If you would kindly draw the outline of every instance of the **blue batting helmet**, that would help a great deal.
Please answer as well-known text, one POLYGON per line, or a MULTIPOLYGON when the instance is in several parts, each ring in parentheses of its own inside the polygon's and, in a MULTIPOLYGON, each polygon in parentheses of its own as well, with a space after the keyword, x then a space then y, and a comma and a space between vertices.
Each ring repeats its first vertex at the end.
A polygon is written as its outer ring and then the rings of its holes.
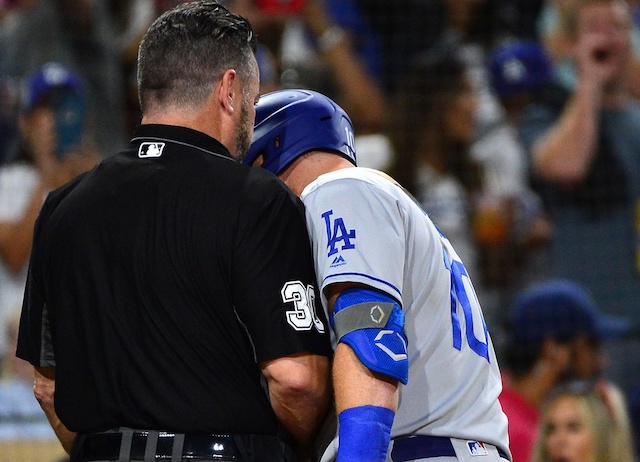
POLYGON ((272 92, 261 96, 256 106, 256 117, 253 141, 244 159, 244 164, 251 165, 261 154, 264 160, 261 166, 277 175, 301 155, 312 150, 320 150, 334 152, 345 157, 355 165, 356 159, 354 144, 353 125, 348 115, 331 99, 315 91, 290 89, 272 92))

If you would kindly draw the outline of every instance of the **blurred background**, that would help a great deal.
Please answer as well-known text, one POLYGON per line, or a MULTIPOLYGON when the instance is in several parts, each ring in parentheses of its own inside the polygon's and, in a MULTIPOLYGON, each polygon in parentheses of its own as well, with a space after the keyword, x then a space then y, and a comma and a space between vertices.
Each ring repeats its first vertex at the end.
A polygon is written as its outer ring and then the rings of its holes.
MULTIPOLYGON (((619 390, 633 433, 633 444, 640 442, 640 338, 637 323, 640 316, 640 23, 640 1, 606 0, 221 0, 228 8, 250 19, 257 34, 262 94, 280 88, 308 88, 323 92, 340 104, 353 117, 359 166, 384 170, 411 192, 461 256, 474 285, 504 373, 505 386, 517 389, 528 359, 506 354, 523 341, 522 325, 554 326, 564 321, 578 327, 576 319, 561 316, 546 324, 537 318, 514 319, 528 290, 553 280, 579 285, 565 303, 543 299, 541 307, 589 306, 593 326, 574 332, 586 338, 581 347, 576 345, 552 382, 572 377, 581 351, 592 348, 594 368, 589 378, 609 381, 619 390), (605 332, 599 326, 607 320, 619 327, 605 332), (576 291, 587 293, 588 301, 575 302, 576 291)), ((45 194, 124 147, 140 118, 136 93, 135 64, 139 41, 155 17, 180 2, 169 0, 0 0, 0 358, 0 462, 64 461, 65 456, 32 394, 32 370, 14 357, 16 324, 23 292, 34 221, 45 194)), ((539 337, 566 341, 551 327, 539 337)))

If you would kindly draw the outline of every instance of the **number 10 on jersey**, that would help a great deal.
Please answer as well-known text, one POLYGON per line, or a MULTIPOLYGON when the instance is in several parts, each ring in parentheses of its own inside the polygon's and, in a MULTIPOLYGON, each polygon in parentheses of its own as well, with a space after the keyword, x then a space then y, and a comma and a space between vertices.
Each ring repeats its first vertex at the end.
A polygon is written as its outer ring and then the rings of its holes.
POLYGON ((463 312, 465 328, 465 337, 470 349, 490 363, 488 344, 488 333, 485 321, 475 292, 463 263, 459 260, 449 241, 442 237, 444 262, 451 275, 451 287, 450 291, 451 307, 451 316, 453 332, 453 347, 462 350, 463 336, 458 307, 463 312), (477 339, 475 332, 475 325, 483 334, 484 339, 477 339))

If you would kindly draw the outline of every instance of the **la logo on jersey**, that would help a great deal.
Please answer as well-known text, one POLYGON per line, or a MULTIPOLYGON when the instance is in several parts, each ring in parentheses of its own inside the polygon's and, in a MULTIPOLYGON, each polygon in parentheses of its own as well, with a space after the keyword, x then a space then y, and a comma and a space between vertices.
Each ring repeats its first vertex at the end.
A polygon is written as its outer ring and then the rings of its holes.
MULTIPOLYGON (((355 249, 355 244, 351 242, 356 240, 356 229, 347 230, 343 218, 332 218, 333 210, 329 210, 321 215, 325 222, 328 241, 328 252, 327 256, 329 257, 339 252, 338 245, 341 244, 340 249, 341 250, 355 249)), ((345 264, 344 259, 341 257, 334 259, 332 265, 345 264)))
POLYGON ((474 456, 479 456, 488 455, 488 452, 484 445, 484 443, 476 441, 467 441, 467 446, 471 455, 474 456))
POLYGON ((165 143, 159 143, 145 142, 140 145, 138 153, 138 158, 151 158, 160 157, 164 148, 165 143))

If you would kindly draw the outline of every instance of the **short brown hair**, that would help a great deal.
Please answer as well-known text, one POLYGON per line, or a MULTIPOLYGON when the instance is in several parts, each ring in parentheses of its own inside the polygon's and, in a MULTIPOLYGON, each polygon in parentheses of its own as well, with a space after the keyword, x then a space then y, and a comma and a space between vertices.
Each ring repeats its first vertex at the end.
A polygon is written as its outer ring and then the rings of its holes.
POLYGON ((137 74, 140 104, 143 114, 151 107, 176 104, 181 105, 197 105, 204 101, 212 86, 228 68, 236 69, 240 78, 246 81, 254 70, 251 59, 256 50, 256 37, 250 24, 245 18, 229 12, 224 6, 213 0, 199 0, 182 3, 164 13, 151 25, 139 47, 137 74))

